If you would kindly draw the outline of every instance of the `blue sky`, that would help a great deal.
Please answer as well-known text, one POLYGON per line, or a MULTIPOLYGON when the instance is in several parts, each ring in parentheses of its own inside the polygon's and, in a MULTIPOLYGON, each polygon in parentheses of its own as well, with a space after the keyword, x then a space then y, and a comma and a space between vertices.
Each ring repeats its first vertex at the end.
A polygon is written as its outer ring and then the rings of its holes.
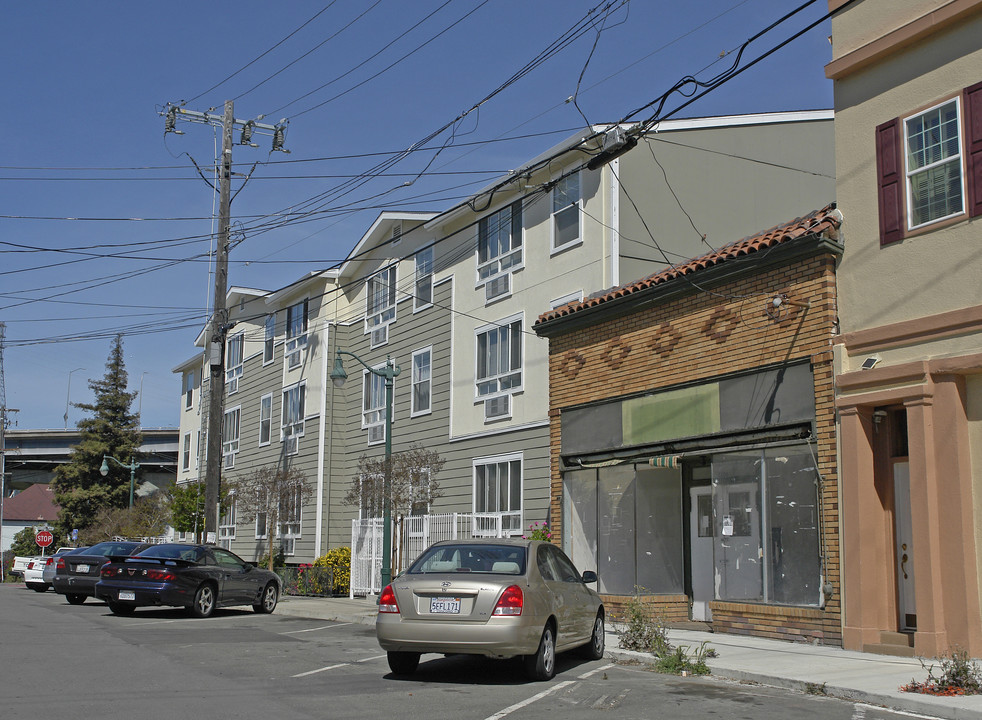
MULTIPOLYGON (((237 119, 288 120, 287 153, 269 153, 269 137, 258 138, 259 148, 235 147, 235 171, 253 175, 244 188, 235 183, 232 213, 240 241, 231 253, 229 284, 272 290, 342 260, 381 210, 442 210, 590 123, 625 120, 690 74, 705 81, 733 65, 741 45, 799 5, 780 0, 688 0, 678 3, 643 0, 291 0, 279 4, 246 0, 60 3, 42 1, 5 6, 0 42, 3 58, 0 175, 0 321, 6 324, 4 364, 7 405, 18 428, 63 428, 67 402, 90 402, 87 379, 102 377, 113 333, 123 332, 127 369, 145 427, 177 426, 181 383, 170 369, 191 356, 213 291, 207 259, 218 197, 193 167, 210 174, 222 138, 214 127, 181 122, 184 135, 164 134, 164 104, 185 101, 188 110, 221 112, 224 101, 233 99, 237 119), (317 196, 316 212, 270 228, 269 217, 317 196), (379 165, 453 121, 487 97, 485 102, 412 154, 379 172, 379 165), (577 26, 586 30, 567 43, 561 40, 577 26), (544 60, 518 78, 513 77, 539 56, 544 60)), ((675 118, 831 108, 832 88, 822 71, 831 54, 826 21, 680 111, 675 118)), ((828 3, 820 0, 745 47, 741 66, 823 17, 828 3)), ((666 113, 688 100, 676 94, 665 105, 666 113)), ((83 416, 69 407, 69 427, 83 416)))

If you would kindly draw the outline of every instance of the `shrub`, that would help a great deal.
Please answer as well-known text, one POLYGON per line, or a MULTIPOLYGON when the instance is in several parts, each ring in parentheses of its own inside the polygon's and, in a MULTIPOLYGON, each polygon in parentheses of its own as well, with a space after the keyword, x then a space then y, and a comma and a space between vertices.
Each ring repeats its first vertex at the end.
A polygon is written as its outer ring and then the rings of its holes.
POLYGON ((637 588, 636 593, 627 604, 624 616, 621 620, 622 627, 616 628, 622 648, 639 652, 651 653, 656 658, 653 667, 659 672, 680 675, 706 675, 711 673, 705 659, 717 656, 715 650, 704 642, 691 653, 688 646, 673 647, 669 641, 665 621, 654 612, 652 605, 641 598, 642 588, 637 588))
POLYGON ((944 696, 982 694, 982 670, 970 657, 966 650, 951 649, 948 654, 937 658, 941 672, 940 676, 934 676, 934 665, 927 666, 922 659, 921 666, 928 671, 928 679, 923 682, 913 681, 901 687, 901 691, 944 696))
POLYGON ((347 595, 349 591, 350 577, 351 553, 349 546, 340 546, 330 550, 325 554, 315 560, 314 567, 330 568, 332 576, 332 595, 347 595))

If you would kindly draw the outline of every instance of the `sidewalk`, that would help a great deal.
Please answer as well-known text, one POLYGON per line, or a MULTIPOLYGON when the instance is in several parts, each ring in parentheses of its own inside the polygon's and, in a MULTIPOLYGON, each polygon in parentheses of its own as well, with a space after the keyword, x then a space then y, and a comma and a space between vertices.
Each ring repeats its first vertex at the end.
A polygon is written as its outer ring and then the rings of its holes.
MULTIPOLYGON (((671 644, 696 647, 704 641, 717 651, 718 657, 707 660, 714 677, 737 681, 752 682, 807 692, 814 692, 848 700, 952 720, 982 720, 982 696, 940 697, 900 692, 899 687, 913 680, 924 681, 928 675, 917 658, 901 658, 849 651, 827 646, 791 643, 760 638, 686 630, 669 630, 671 644)), ((284 615, 374 625, 376 598, 318 598, 283 596, 276 612, 284 615)), ((617 636, 608 626, 606 655, 618 659, 632 658, 644 661, 649 655, 619 649, 617 636)))

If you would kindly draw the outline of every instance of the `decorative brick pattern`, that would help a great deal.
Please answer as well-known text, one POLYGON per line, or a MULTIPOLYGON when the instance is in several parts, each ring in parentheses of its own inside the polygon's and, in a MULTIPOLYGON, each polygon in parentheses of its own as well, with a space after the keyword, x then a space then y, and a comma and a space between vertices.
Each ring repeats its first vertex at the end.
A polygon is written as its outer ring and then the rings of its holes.
MULTIPOLYGON (((836 324, 835 255, 816 246, 814 252, 780 265, 753 264, 754 270, 712 286, 710 292, 694 285, 690 293, 674 294, 664 302, 648 302, 639 310, 564 333, 557 329, 550 332, 550 414, 552 527, 559 532, 563 492, 560 472, 561 416, 563 409, 676 386, 781 363, 809 360, 814 378, 818 468, 820 473, 820 510, 823 583, 832 589, 822 609, 718 602, 712 604, 714 629, 727 632, 841 646, 841 607, 838 487, 831 343, 836 324), (784 305, 787 311, 775 314, 773 300, 777 295, 809 306, 784 305), (575 357, 576 372, 570 372, 575 357)), ((675 622, 689 619, 689 599, 684 596, 650 596, 664 620, 675 622)), ((611 614, 621 613, 629 598, 621 595, 604 598, 611 614)))

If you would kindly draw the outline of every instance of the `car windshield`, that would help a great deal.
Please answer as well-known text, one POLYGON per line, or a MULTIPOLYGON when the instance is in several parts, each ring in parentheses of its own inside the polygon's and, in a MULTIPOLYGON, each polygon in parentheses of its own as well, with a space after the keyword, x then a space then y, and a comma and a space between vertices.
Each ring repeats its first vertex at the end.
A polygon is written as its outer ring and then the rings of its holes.
POLYGON ((194 562, 196 563, 201 561, 205 554, 204 548, 196 546, 165 544, 151 546, 138 553, 136 557, 143 557, 169 559, 176 559, 194 562))
POLYGON ((408 570, 408 574, 475 572, 514 575, 524 575, 526 571, 526 548, 521 546, 490 544, 462 544, 458 545, 440 545, 429 548, 421 557, 416 560, 408 570))

